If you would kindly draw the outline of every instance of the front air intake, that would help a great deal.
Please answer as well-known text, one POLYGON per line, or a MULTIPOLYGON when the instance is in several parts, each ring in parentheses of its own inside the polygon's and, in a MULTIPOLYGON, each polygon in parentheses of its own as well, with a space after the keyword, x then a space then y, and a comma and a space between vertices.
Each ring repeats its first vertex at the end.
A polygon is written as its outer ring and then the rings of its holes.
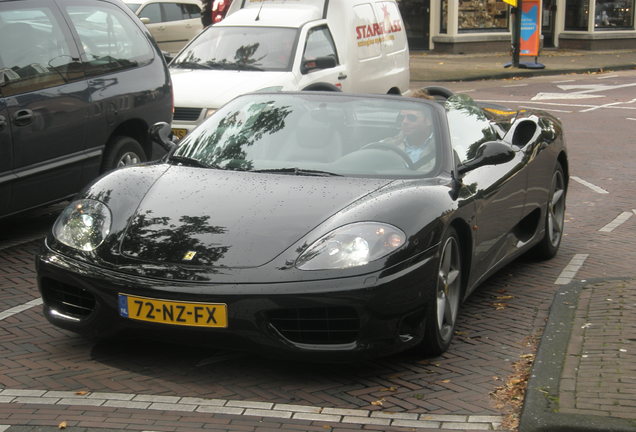
POLYGON ((270 323, 286 338, 292 342, 306 344, 344 344, 354 342, 358 336, 360 325, 360 320, 354 308, 346 307, 320 307, 316 308, 283 309, 270 312, 268 316, 270 323))
POLYGON ((90 293, 84 289, 49 279, 42 280, 42 293, 44 301, 50 308, 66 316, 78 319, 86 318, 94 311, 96 303, 95 297, 90 293))

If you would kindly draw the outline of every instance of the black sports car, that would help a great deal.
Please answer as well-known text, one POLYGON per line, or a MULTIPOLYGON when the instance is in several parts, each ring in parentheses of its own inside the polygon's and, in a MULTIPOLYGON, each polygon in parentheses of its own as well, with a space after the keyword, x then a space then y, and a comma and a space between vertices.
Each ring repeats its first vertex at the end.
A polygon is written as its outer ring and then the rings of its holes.
MULTIPOLYGON (((133 334, 188 337, 219 347, 304 356, 313 360, 344 360, 416 348, 429 355, 439 355, 449 347, 461 302, 489 275, 528 250, 545 259, 555 255, 562 237, 569 166, 559 120, 545 112, 530 110, 511 111, 480 105, 465 95, 447 94, 438 100, 316 92, 247 94, 230 102, 174 147, 162 161, 116 170, 91 184, 60 214, 36 262, 45 315, 55 325, 89 336, 112 335, 123 330, 133 334)), ((169 128, 167 124, 156 126, 155 137, 168 145, 169 128)))

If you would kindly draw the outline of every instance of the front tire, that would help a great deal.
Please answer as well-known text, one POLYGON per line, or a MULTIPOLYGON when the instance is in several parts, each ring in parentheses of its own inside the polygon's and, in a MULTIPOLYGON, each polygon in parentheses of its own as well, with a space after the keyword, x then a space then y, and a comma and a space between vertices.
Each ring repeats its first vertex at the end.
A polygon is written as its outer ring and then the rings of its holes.
POLYGON ((111 139, 107 145, 102 164, 102 172, 106 172, 114 169, 136 164, 146 161, 147 158, 143 149, 139 142, 133 138, 125 136, 116 136, 111 139))
POLYGON ((449 348, 454 333, 462 295, 462 271, 461 254, 459 244, 459 238, 454 228, 450 227, 443 238, 441 245, 434 300, 429 307, 426 319, 426 326, 424 339, 421 344, 420 351, 430 356, 439 356, 449 348))
POLYGON ((558 163, 552 177, 548 199, 546 206, 546 215, 544 229, 544 236, 534 249, 534 255, 539 259, 545 260, 553 258, 557 254, 563 234, 564 227, 567 189, 563 169, 558 163))

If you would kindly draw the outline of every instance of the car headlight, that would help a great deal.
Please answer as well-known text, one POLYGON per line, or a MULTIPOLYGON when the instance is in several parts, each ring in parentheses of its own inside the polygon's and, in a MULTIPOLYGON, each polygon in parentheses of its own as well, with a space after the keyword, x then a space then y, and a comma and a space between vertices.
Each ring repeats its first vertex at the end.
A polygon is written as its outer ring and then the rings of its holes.
POLYGON ((205 110, 204 120, 212 116, 217 110, 218 109, 216 109, 209 108, 205 110))
POLYGON ((63 210, 57 219, 53 227, 53 234, 58 241, 72 248, 84 251, 93 251, 102 243, 110 231, 111 225, 111 213, 107 206, 99 201, 88 199, 84 199, 73 202, 63 210))
POLYGON ((362 222, 346 225, 336 229, 320 238, 301 254, 296 263, 296 267, 303 270, 339 269, 360 266, 383 257, 401 247, 405 242, 406 236, 400 229, 388 224, 373 222, 362 222))

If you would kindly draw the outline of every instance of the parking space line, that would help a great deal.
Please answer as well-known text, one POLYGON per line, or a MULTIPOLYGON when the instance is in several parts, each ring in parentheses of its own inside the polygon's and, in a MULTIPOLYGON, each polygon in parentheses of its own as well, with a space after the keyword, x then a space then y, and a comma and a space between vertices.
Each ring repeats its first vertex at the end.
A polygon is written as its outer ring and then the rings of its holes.
POLYGON ((0 432, 3 432, 7 430, 10 426, 11 425, 0 425, 0 432))
POLYGON ((187 397, 172 397, 141 394, 127 394, 92 392, 54 391, 14 389, 1 389, 0 394, 0 403, 23 404, 36 404, 64 406, 109 407, 165 411, 176 411, 185 413, 218 414, 249 416, 278 419, 291 419, 363 425, 378 425, 390 427, 400 427, 436 429, 442 429, 451 424, 462 425, 461 429, 497 430, 503 420, 502 416, 492 415, 437 415, 427 414, 373 411, 362 409, 343 409, 285 404, 187 397))
POLYGON ((579 183, 583 185, 600 194, 608 194, 609 192, 602 188, 586 181, 578 177, 574 176, 570 176, 570 179, 574 180, 579 183))
POLYGON ((599 232, 611 232, 616 228, 625 222, 633 216, 633 212, 622 212, 621 214, 617 216, 614 220, 606 225, 600 229, 599 228, 599 232))
POLYGON ((41 298, 37 298, 21 305, 19 305, 1 312, 0 313, 0 321, 1 321, 9 317, 38 305, 41 305, 43 302, 41 298))
POLYGON ((565 267, 554 283, 558 285, 566 285, 570 283, 587 258, 588 258, 589 254, 576 254, 571 260, 569 264, 565 267))

